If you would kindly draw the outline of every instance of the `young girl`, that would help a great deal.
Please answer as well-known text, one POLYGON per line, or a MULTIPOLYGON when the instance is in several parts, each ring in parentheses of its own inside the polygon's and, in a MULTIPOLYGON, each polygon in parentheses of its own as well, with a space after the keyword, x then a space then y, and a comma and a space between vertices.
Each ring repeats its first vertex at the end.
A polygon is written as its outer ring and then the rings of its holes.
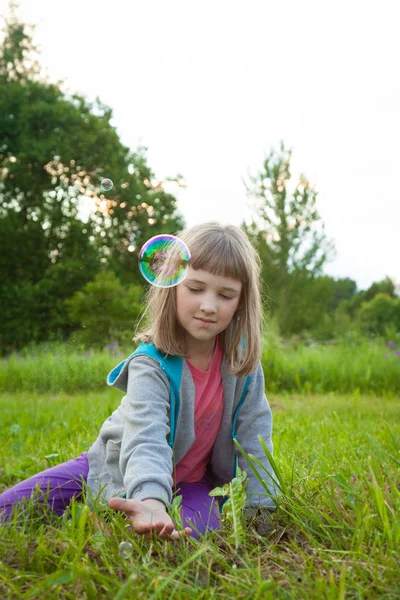
POLYGON ((0 512, 8 520, 14 505, 31 496, 38 485, 56 514, 61 515, 74 496, 81 497, 84 488, 93 497, 126 514, 134 532, 150 540, 153 533, 164 539, 176 540, 191 535, 196 538, 208 529, 219 529, 223 502, 208 495, 211 490, 232 480, 236 475, 237 464, 248 473, 246 508, 263 509, 262 513, 275 510, 276 489, 270 475, 261 472, 270 494, 260 484, 233 442, 235 437, 244 450, 258 458, 272 476, 272 469, 257 438, 261 435, 272 455, 272 415, 264 390, 264 378, 260 358, 264 322, 260 289, 260 259, 243 230, 237 226, 208 222, 185 230, 179 235, 191 252, 190 266, 184 281, 170 288, 150 286, 147 299, 147 327, 133 339, 141 343, 137 350, 110 373, 107 382, 125 393, 120 405, 102 425, 98 437, 88 450, 76 458, 46 470, 16 485, 0 495, 0 512), (182 529, 178 531, 168 512, 174 495, 182 495, 182 529), (171 380, 169 368, 174 371, 175 383, 171 380))

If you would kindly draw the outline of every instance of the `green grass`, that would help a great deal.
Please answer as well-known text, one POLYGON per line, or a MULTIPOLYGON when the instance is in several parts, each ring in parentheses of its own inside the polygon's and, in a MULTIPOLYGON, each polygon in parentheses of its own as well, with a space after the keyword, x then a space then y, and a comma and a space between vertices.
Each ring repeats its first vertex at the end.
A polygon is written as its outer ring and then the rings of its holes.
MULTIPOLYGON (((394 348, 388 348, 384 341, 360 339, 347 341, 343 340, 333 345, 321 345, 310 347, 303 344, 295 345, 283 343, 271 335, 264 344, 261 359, 264 371, 267 391, 276 393, 299 392, 304 394, 336 392, 343 393, 357 393, 391 397, 400 394, 400 355, 396 355, 400 347, 400 343, 394 348)), ((135 350, 135 346, 121 349, 116 346, 100 351, 80 349, 71 344, 60 344, 54 343, 32 348, 20 354, 15 353, 0 361, 0 391, 14 392, 27 391, 60 393, 60 391, 70 393, 85 391, 103 390, 108 372, 122 360, 135 350)))
POLYGON ((357 390, 361 393, 380 396, 400 393, 400 355, 396 354, 400 348, 400 342, 393 348, 387 347, 383 340, 370 340, 363 338, 348 341, 338 340, 332 345, 318 345, 313 346, 285 344, 272 337, 263 346, 262 361, 267 389, 274 392, 326 393, 327 392, 352 393, 357 390))
MULTIPOLYGON (((282 488, 278 511, 272 517, 273 530, 263 538, 251 526, 246 526, 244 539, 238 550, 227 539, 230 532, 229 523, 224 523, 221 531, 210 533, 203 539, 175 546, 164 540, 147 541, 126 530, 126 521, 116 512, 108 522, 95 507, 92 516, 84 503, 73 503, 63 517, 44 515, 30 507, 26 518, 21 520, 19 528, 0 527, 0 597, 6 599, 28 598, 53 599, 193 598, 310 599, 400 599, 400 525, 398 515, 400 504, 400 398, 343 394, 307 395, 270 393, 266 391, 273 411, 275 458, 282 488), (129 537, 134 553, 126 560, 119 555, 118 544, 129 537)), ((1 437, 0 448, 0 491, 49 466, 77 456, 93 442, 103 421, 119 404, 122 393, 107 388, 104 392, 68 395, 64 393, 3 393, 0 401, 1 437)))

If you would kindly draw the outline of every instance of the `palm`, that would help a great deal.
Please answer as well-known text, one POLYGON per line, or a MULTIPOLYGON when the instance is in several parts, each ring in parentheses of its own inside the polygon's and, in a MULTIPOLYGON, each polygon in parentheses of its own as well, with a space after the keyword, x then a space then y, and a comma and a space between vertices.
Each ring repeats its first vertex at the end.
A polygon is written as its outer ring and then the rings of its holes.
POLYGON ((187 527, 180 531, 177 531, 172 520, 166 511, 161 509, 155 510, 141 501, 134 499, 111 498, 108 503, 111 509, 123 511, 131 522, 133 530, 139 535, 143 535, 147 539, 151 539, 152 533, 156 533, 161 539, 179 539, 187 536, 192 533, 192 529, 187 527))

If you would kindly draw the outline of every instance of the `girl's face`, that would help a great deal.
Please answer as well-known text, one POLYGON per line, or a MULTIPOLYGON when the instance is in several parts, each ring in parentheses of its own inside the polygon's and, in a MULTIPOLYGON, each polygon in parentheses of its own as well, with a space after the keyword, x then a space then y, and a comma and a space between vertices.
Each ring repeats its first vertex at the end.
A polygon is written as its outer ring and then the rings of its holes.
POLYGON ((195 270, 189 266, 187 277, 176 287, 177 317, 179 322, 189 335, 189 340, 193 343, 196 339, 200 347, 204 347, 203 341, 207 346, 207 341, 213 341, 217 335, 228 327, 239 304, 243 284, 239 280, 214 275, 204 270, 195 270), (205 324, 201 319, 212 321, 205 324))

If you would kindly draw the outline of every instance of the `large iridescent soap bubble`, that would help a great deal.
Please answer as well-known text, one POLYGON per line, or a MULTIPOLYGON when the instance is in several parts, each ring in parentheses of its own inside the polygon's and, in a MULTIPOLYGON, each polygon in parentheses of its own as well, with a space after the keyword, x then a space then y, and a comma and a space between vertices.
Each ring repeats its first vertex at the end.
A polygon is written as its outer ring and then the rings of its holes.
POLYGON ((190 265, 191 255, 187 246, 182 240, 175 236, 166 234, 160 234, 149 239, 142 247, 139 253, 138 258, 140 272, 148 282, 157 287, 172 287, 178 285, 186 277, 190 265))

